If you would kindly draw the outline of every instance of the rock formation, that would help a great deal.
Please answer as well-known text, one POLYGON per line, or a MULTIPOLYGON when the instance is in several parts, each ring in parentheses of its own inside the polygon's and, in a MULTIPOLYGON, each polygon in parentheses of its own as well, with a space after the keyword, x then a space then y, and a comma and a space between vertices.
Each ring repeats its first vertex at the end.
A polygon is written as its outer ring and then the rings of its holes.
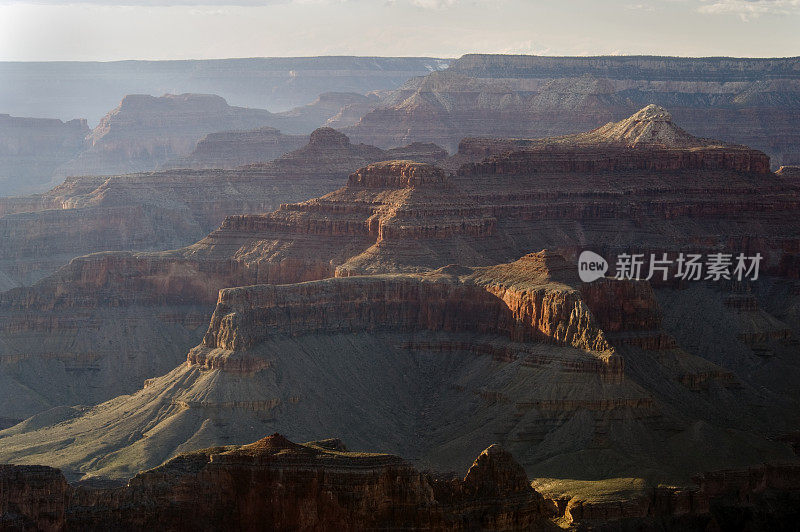
POLYGON ((692 133, 750 146, 765 151, 776 165, 800 163, 798 120, 798 58, 762 59, 639 57, 608 57, 566 58, 525 56, 466 55, 444 70, 411 80, 385 98, 382 106, 369 113, 347 133, 356 140, 366 139, 380 146, 391 146, 417 141, 433 142, 454 151, 461 138, 472 136, 532 138, 568 134, 592 129, 613 120, 619 120, 647 104, 654 103, 670 109, 678 122, 692 133))
MULTIPOLYGON (((30 284, 51 273, 77 256, 100 251, 131 250, 159 250, 177 248, 195 242, 214 229, 229 215, 272 211, 281 204, 318 196, 339 187, 353 170, 375 161, 389 159, 398 153, 433 162, 448 155, 432 145, 414 145, 387 151, 365 145, 352 145, 347 137, 329 128, 321 128, 302 147, 266 164, 249 165, 227 171, 177 169, 152 173, 68 178, 65 183, 41 195, 0 199, 0 289, 5 290, 21 284, 30 284)), ((209 156, 203 164, 226 167, 229 156, 212 148, 203 152, 209 156)), ((236 142, 237 152, 233 160, 247 160, 251 144, 236 142)), ((229 134, 210 135, 205 146, 225 144, 209 138, 229 138, 229 134)), ((264 130, 262 134, 273 135, 275 130, 264 130)))
MULTIPOLYGON (((111 400, 87 412, 47 413, 0 433, 0 459, 21 463, 54 463, 71 478, 102 476, 123 478, 181 452, 220 443, 245 443, 268 431, 280 430, 297 440, 309 440, 335 433, 363 448, 381 448, 443 469, 462 468, 480 449, 497 440, 517 456, 530 476, 597 479, 642 475, 655 482, 681 482, 709 467, 740 467, 794 456, 790 444, 777 438, 798 426, 797 391, 785 385, 797 377, 792 337, 798 332, 797 308, 798 190, 770 172, 766 156, 756 150, 683 136, 661 110, 646 109, 630 120, 587 135, 592 141, 553 139, 531 143, 461 167, 454 175, 422 163, 398 161, 373 164, 353 173, 343 188, 314 200, 284 205, 270 214, 229 216, 217 230, 190 247, 163 253, 108 253, 82 257, 34 286, 0 294, 2 337, 11 354, 24 343, 31 354, 20 367, 32 368, 57 346, 60 359, 78 352, 76 338, 115 338, 123 346, 179 347, 157 328, 169 318, 187 330, 218 304, 202 343, 190 351, 185 364, 148 382, 139 392, 111 400), (613 263, 620 252, 761 252, 764 281, 751 290, 754 301, 737 298, 733 282, 696 299, 698 287, 628 281, 599 280, 585 287, 576 281, 573 259, 580 249, 593 249, 613 263), (738 320, 730 338, 715 333, 728 318, 738 320), (707 328, 710 344, 679 332, 707 328), (122 318, 135 320, 138 330, 119 330, 122 318), (99 431, 107 435, 103 442, 84 436, 99 431), (756 354, 764 341, 770 356, 756 354)), ((87 353, 81 351, 75 374, 91 383, 87 353)), ((314 137, 345 141, 327 129, 314 137)), ((118 348, 113 362, 132 352, 131 347, 118 348)))
POLYGON ((514 458, 495 444, 481 454, 464 478, 442 479, 419 471, 393 455, 350 452, 333 440, 296 444, 277 433, 247 445, 210 448, 181 455, 156 468, 138 475, 122 487, 99 489, 68 486, 58 471, 47 468, 0 466, 0 523, 5 527, 34 528, 39 530, 168 529, 202 529, 341 530, 388 529, 463 530, 532 530, 549 528, 549 520, 556 508, 533 489, 514 458))
MULTIPOLYGON (((232 213, 265 212, 285 203, 321 194, 340 186, 352 169, 389 156, 385 151, 367 145, 352 145, 347 137, 327 127, 312 134, 310 144, 272 162, 230 170, 180 170, 119 176, 72 178, 44 195, 0 200, 0 288, 5 290, 41 279, 80 254, 109 250, 160 250, 181 247, 201 237, 232 213)), ((201 281, 197 297, 186 294, 177 296, 185 301, 156 319, 127 310, 120 315, 105 306, 121 298, 115 288, 103 293, 111 299, 82 302, 78 311, 74 301, 58 312, 59 318, 43 320, 26 312, 17 316, 0 348, 3 355, 2 376, 7 394, 18 397, 8 405, 6 425, 53 405, 104 401, 123 390, 134 391, 145 378, 160 374, 173 367, 202 335, 201 325, 207 322, 219 287, 237 283, 236 277, 225 274, 210 284, 201 281), (160 357, 151 357, 146 348, 119 352, 119 334, 163 338, 160 357), (44 371, 55 384, 42 395, 27 391, 41 379, 44 371), (44 370, 33 372, 32 368, 42 359, 51 361, 44 370), (91 386, 75 385, 75 378, 88 378, 91 386), (72 328, 83 320, 91 321, 94 325, 72 328), (74 332, 64 335, 64 327, 74 332)), ((427 146, 409 146, 405 153, 437 154, 427 146)), ((104 254, 112 261, 100 269, 121 265, 113 255, 104 254)), ((195 269, 192 265, 185 273, 189 283, 195 269)), ((133 293, 142 290, 132 285, 133 293)))
POLYGON ((25 530, 58 531, 63 530, 66 523, 66 511, 71 490, 64 477, 58 470, 43 466, 19 466, 0 465, 0 530, 25 530))
POLYGON ((532 485, 513 456, 494 443, 480 454, 463 478, 420 472, 401 459, 391 455, 348 451, 338 438, 297 444, 276 433, 249 445, 217 447, 185 453, 152 470, 138 474, 122 487, 69 486, 58 470, 39 466, 0 466, 0 527, 11 530, 69 530, 221 528, 291 530, 307 528, 318 530, 405 529, 446 530, 507 530, 598 529, 609 530, 654 529, 708 530, 741 527, 756 531, 781 529, 796 521, 800 494, 797 464, 767 464, 748 469, 713 471, 697 476, 694 486, 627 489, 595 497, 569 495, 583 490, 546 479, 534 479, 532 485))
MULTIPOLYGON (((679 349, 662 329, 656 297, 647 282, 608 280, 582 286, 572 266, 560 255, 542 251, 508 264, 477 268, 449 266, 426 273, 344 277, 297 284, 249 286, 222 290, 203 342, 189 352, 184 365, 161 377, 148 380, 136 394, 117 398, 57 423, 34 419, 0 433, 0 460, 18 463, 48 463, 62 468, 70 479, 124 478, 195 447, 248 441, 260 432, 281 428, 299 440, 335 432, 362 448, 383 447, 439 470, 464 468, 477 450, 496 440, 518 456, 529 475, 628 475, 645 467, 656 480, 686 481, 698 466, 687 454, 714 466, 743 465, 794 456, 788 445, 770 442, 757 433, 766 426, 748 403, 755 398, 730 372, 679 349), (738 443, 737 455, 710 457, 711 449, 734 444, 724 427, 748 432, 748 443, 738 443), (716 404, 737 387, 736 415, 716 404), (654 445, 641 434, 671 434, 671 440, 654 445), (575 456, 585 456, 590 464, 575 465, 575 456), (103 431, 103 441, 85 435, 103 431), (705 434, 701 440, 691 439, 695 430, 705 434)), ((137 291, 117 292, 119 306, 153 304, 137 291)), ((100 302, 110 296, 97 286, 92 291, 100 302)), ((172 285, 198 281, 189 277, 172 285)))
POLYGON ((85 120, 71 120, 67 122, 52 119, 24 118, 13 117, 6 114, 0 114, 0 196, 10 196, 44 191, 51 186, 51 177, 55 169, 77 155, 82 149, 85 136, 90 132, 85 120))

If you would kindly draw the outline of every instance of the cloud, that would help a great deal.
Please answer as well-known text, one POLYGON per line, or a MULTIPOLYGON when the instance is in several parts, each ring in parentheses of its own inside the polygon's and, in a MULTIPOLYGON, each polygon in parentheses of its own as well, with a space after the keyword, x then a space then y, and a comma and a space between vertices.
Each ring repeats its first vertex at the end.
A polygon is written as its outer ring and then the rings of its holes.
POLYGON ((699 12, 709 14, 730 14, 737 15, 741 20, 746 22, 764 15, 785 15, 800 14, 800 0, 700 0, 704 3, 698 9, 699 12))

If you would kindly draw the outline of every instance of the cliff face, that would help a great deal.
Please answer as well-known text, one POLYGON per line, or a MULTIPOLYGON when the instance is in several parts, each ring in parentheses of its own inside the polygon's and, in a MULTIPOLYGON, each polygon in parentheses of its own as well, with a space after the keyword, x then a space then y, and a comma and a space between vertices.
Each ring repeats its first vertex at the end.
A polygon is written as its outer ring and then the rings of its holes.
MULTIPOLYGON (((70 288, 71 297, 35 297, 5 316, 4 343, 0 348, 9 396, 18 397, 5 417, 17 420, 49 406, 106 400, 122 389, 133 390, 147 377, 160 374, 177 364, 187 349, 196 343, 215 301, 220 287, 254 283, 290 275, 305 279, 317 279, 332 275, 331 264, 305 258, 276 265, 269 274, 256 267, 216 260, 227 251, 219 251, 202 267, 191 258, 142 254, 114 255, 108 253, 76 262, 51 285, 54 289, 73 273, 84 280, 70 288), (123 336, 131 341, 140 336, 162 338, 164 355, 145 362, 146 348, 120 352, 116 346, 123 336), (40 360, 50 360, 46 371, 55 385, 37 396, 24 391, 42 376, 29 368, 40 360), (166 305, 158 317, 132 310, 141 304, 153 308, 166 305), (92 387, 74 386, 72 375, 92 383, 92 387)), ((341 185, 353 168, 388 157, 386 152, 368 145, 352 145, 347 137, 328 128, 314 132, 307 146, 269 163, 228 170, 179 170, 118 176, 71 178, 45 195, 0 200, 0 273, 0 286, 5 289, 35 282, 81 254, 109 250, 153 250, 177 248, 201 237, 233 213, 268 212, 282 204, 322 194, 341 185)), ((425 147, 408 147, 412 153, 425 147)), ((42 296, 48 290, 35 290, 42 296)))
POLYGON ((669 108, 676 120, 693 133, 751 146, 767 153, 776 165, 798 163, 797 96, 799 90, 796 58, 771 60, 729 59, 690 59, 655 57, 556 58, 523 56, 468 55, 454 62, 449 69, 410 81, 385 99, 384 105, 368 114, 348 133, 355 139, 369 138, 379 145, 394 145, 417 141, 434 142, 453 150, 461 139, 468 136, 529 138, 568 134, 596 128, 612 120, 619 120, 651 102, 669 108))
POLYGON ((0 113, 0 196, 8 196, 35 193, 45 190, 51 186, 51 177, 56 168, 76 156, 82 149, 85 136, 90 132, 85 120, 71 120, 67 122, 52 119, 20 118, 0 113))
POLYGON ((507 336, 516 341, 541 340, 601 352, 612 350, 589 310, 570 287, 561 284, 552 287, 537 285, 534 271, 546 277, 550 267, 562 271, 568 268, 562 257, 543 253, 526 256, 516 263, 486 271, 480 270, 471 276, 454 278, 441 274, 419 277, 377 276, 373 278, 357 277, 281 286, 266 285, 222 290, 208 331, 203 341, 204 347, 235 351, 246 351, 274 334, 297 336, 319 332, 334 333, 387 330, 398 331, 469 331, 507 336), (517 275, 521 286, 507 286, 496 283, 496 276, 517 275))
MULTIPOLYGON (((454 176, 417 162, 378 163, 352 174, 345 187, 312 201, 282 204, 274 213, 229 216, 218 229, 192 246, 164 254, 107 254, 85 257, 36 286, 9 292, 3 299, 5 349, 8 356, 24 354, 31 362, 54 353, 83 360, 90 350, 94 361, 99 357, 91 342, 106 344, 108 338, 125 338, 122 345, 134 342, 135 331, 108 330, 111 313, 135 313, 136 321, 158 338, 162 315, 176 317, 188 307, 190 319, 169 318, 184 327, 202 324, 201 307, 210 313, 220 288, 265 283, 281 284, 363 274, 426 271, 454 263, 486 266, 544 248, 564 250, 567 255, 590 248, 612 261, 619 252, 731 251, 763 254, 762 272, 792 277, 798 263, 798 190, 765 170, 763 154, 748 149, 685 136, 660 112, 609 126, 610 133, 529 142, 512 153, 493 155, 484 162, 464 165, 454 176), (643 142, 643 132, 650 132, 657 143, 643 142), (78 324, 91 318, 94 326, 81 328, 78 324), (623 145, 629 139, 637 139, 635 148, 623 145), (682 146, 668 146, 677 138, 682 146)), ((322 165, 334 174, 357 162, 387 156, 382 149, 350 143, 347 137, 329 128, 314 132, 308 146, 271 163, 238 170, 226 181, 214 180, 205 186, 230 188, 238 175, 252 175, 254 188, 274 174, 282 186, 322 165)), ((121 177, 96 186, 94 181, 74 180, 64 185, 64 194, 110 199, 127 182, 131 190, 117 195, 121 204, 143 187, 121 177)), ((208 220, 226 213, 218 195, 211 204, 199 186, 181 186, 182 201, 192 213, 208 212, 208 220)), ((244 187, 239 201, 229 205, 230 209, 262 209, 268 206, 251 203, 258 193, 244 187)), ((668 347, 669 342, 655 333, 636 340, 642 345, 668 347)), ((19 244, 8 250, 12 258, 27 248, 25 233, 19 229, 19 244)), ((173 362, 194 340, 182 340, 175 345, 173 362)), ((166 174, 136 178, 163 192, 155 183, 166 174)), ((703 369, 686 369, 687 379, 699 383, 703 369)), ((138 234, 148 226, 138 221, 129 225, 138 234)), ((152 227, 164 228, 164 214, 158 215, 152 227)), ((21 370, 12 374, 29 386, 21 370)), ((197 331, 179 335, 183 338, 197 338, 197 331)), ((161 194, 152 203, 161 206, 161 194)))

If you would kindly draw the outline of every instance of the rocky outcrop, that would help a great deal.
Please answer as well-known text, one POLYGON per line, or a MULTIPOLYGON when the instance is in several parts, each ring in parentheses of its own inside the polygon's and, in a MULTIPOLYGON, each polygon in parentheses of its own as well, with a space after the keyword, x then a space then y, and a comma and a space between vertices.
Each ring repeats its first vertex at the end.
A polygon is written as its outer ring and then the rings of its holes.
POLYGON ((266 127, 247 131, 229 131, 208 134, 200 140, 189 155, 163 165, 164 168, 232 168, 255 163, 271 161, 289 152, 300 148, 307 143, 308 138, 302 135, 285 135, 275 128, 266 127))
POLYGON ((512 455, 495 443, 479 454, 463 478, 421 472, 397 456, 348 451, 338 439, 296 444, 277 433, 250 444, 210 448, 182 454, 153 469, 134 476, 124 486, 108 487, 70 486, 58 470, 40 466, 0 466, 0 525, 9 530, 106 530, 110 528, 131 530, 199 528, 352 530, 375 529, 475 530, 548 530, 553 528, 618 530, 662 528, 688 530, 726 529, 736 526, 758 531, 782 528, 796 519, 799 491, 795 464, 766 464, 744 470, 712 471, 696 477, 696 485, 647 487, 622 492, 604 491, 600 482, 593 497, 551 494, 560 484, 550 479, 532 481, 542 492, 536 490, 512 455))
POLYGON ((368 139, 380 146, 391 146, 416 141, 434 142, 453 151, 462 138, 471 136, 532 138, 567 134, 594 129, 610 121, 622 119, 648 104, 653 103, 670 109, 676 120, 692 133, 750 146, 768 153, 775 165, 798 163, 798 91, 797 58, 767 60, 724 58, 617 57, 563 58, 527 56, 467 55, 456 61, 446 70, 410 81, 386 97, 382 106, 364 116, 360 122, 347 132, 356 140, 368 139))
POLYGON ((389 161, 370 165, 355 172, 349 176, 348 187, 363 187, 388 189, 395 188, 413 188, 419 186, 431 184, 443 185, 445 181, 445 174, 441 169, 425 164, 419 164, 409 161, 389 161))
POLYGON ((644 171, 728 170, 736 172, 765 174, 770 172, 769 157, 757 150, 692 136, 675 124, 670 113, 663 108, 651 104, 626 119, 608 124, 588 132, 544 139, 465 139, 461 141, 458 152, 449 163, 450 168, 462 163, 459 171, 469 173, 493 173, 510 174, 552 172, 578 172, 582 173, 644 171))
POLYGON ((494 445, 481 454, 464 478, 441 479, 420 471, 393 455, 350 452, 327 441, 294 444, 278 433, 248 445, 212 448, 181 455, 159 467, 135 476, 123 487, 99 489, 68 486, 58 471, 47 468, 2 466, 3 489, 0 493, 0 523, 9 529, 68 530, 101 530, 110 528, 140 530, 156 527, 168 529, 196 528, 353 530, 398 528, 436 530, 527 530, 545 528, 555 511, 529 484, 522 469, 507 452, 494 445), (40 470, 51 474, 47 479, 34 476, 40 470), (50 487, 46 498, 37 492, 50 487))
POLYGON ((0 465, 0 530, 25 530, 60 531, 64 529, 66 522, 66 511, 71 489, 60 471, 46 466, 22 466, 0 465))
POLYGON ((55 119, 23 118, 0 114, 0 196, 10 196, 40 192, 52 186, 51 177, 56 168, 76 156, 82 149, 85 136, 90 132, 85 120, 72 120, 64 122, 55 119))
POLYGON ((356 277, 280 286, 267 285, 222 290, 208 331, 203 341, 203 347, 242 352, 266 340, 271 335, 299 336, 321 332, 332 333, 385 330, 400 331, 467 331, 508 336, 515 341, 541 340, 601 352, 607 357, 612 350, 589 310, 571 287, 564 285, 551 288, 538 284, 550 278, 550 267, 559 274, 567 268, 562 257, 543 252, 524 257, 515 263, 474 271, 467 269, 468 275, 454 278, 445 275, 356 277), (505 284, 497 283, 498 278, 505 279, 505 284), (508 285, 510 278, 517 282, 508 285))

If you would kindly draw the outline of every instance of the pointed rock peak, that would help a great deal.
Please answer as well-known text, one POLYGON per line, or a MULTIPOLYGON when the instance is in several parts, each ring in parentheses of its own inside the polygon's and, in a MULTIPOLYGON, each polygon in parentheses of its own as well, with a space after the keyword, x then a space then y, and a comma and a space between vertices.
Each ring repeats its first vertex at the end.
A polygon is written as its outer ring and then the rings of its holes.
POLYGON ((531 490, 530 484, 524 469, 513 457, 510 453, 505 450, 498 444, 492 444, 480 454, 469 469, 464 479, 464 483, 471 489, 480 493, 500 495, 507 493, 531 490))
POLYGON ((651 104, 624 120, 607 124, 588 134, 597 137, 597 141, 623 144, 632 147, 643 145, 653 145, 682 147, 699 144, 699 140, 684 131, 673 123, 671 114, 663 108, 651 104))
POLYGON ((694 137, 673 123, 671 114, 665 109, 659 106, 651 104, 638 111, 628 118, 617 122, 611 122, 593 131, 580 136, 582 141, 602 143, 621 144, 629 147, 646 146, 673 147, 696 147, 707 146, 713 142, 707 140, 694 137))
POLYGON ((311 133, 309 141, 309 146, 326 147, 346 147, 350 145, 350 139, 344 134, 330 127, 321 127, 311 133))
POLYGON ((632 115, 628 120, 635 121, 647 121, 668 122, 672 122, 672 115, 664 108, 654 104, 649 104, 632 115))
POLYGON ((350 175, 348 183, 349 187, 385 188, 412 188, 420 185, 437 184, 444 184, 447 179, 443 170, 433 165, 404 160, 392 160, 371 164, 350 175))

